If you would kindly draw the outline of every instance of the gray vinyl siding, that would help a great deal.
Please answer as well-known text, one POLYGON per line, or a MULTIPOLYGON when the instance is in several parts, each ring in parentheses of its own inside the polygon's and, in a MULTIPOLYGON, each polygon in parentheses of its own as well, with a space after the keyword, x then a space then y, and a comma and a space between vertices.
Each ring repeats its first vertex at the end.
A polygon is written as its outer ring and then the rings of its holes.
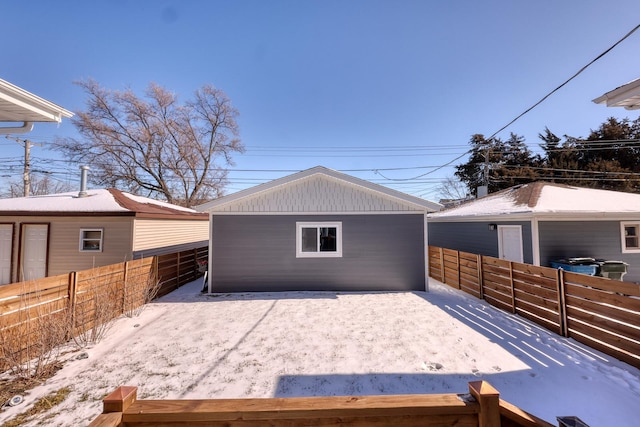
POLYGON ((422 214, 376 215, 213 215, 211 227, 212 235, 212 283, 214 292, 309 290, 369 291, 376 290, 425 290, 424 241, 424 218, 422 214), (339 258, 296 258, 296 221, 342 221, 343 256, 339 258))
POLYGON ((477 254, 494 257, 499 257, 498 246, 498 233, 497 228, 494 230, 489 230, 489 223, 499 225, 522 225, 523 252, 523 258, 525 263, 533 263, 533 258, 531 232, 531 223, 527 221, 491 222, 433 222, 429 221, 428 227, 429 237, 429 245, 462 251, 477 254))
POLYGON ((629 263, 628 272, 622 280, 633 282, 640 282, 640 254, 628 253, 622 253, 620 221, 582 221, 578 222, 556 221, 540 221, 539 226, 540 261, 542 266, 548 266, 551 260, 572 257, 589 257, 599 259, 623 261, 629 263))

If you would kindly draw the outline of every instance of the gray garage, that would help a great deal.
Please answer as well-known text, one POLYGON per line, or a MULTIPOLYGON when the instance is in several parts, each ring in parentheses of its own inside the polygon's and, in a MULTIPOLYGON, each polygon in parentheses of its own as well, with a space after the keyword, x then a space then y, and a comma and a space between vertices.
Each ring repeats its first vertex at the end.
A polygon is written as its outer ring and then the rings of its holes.
POLYGON ((222 292, 317 290, 370 291, 389 290, 425 290, 427 283, 425 251, 427 239, 426 214, 438 210, 441 205, 322 167, 316 167, 218 199, 197 208, 210 213, 209 292, 222 292))

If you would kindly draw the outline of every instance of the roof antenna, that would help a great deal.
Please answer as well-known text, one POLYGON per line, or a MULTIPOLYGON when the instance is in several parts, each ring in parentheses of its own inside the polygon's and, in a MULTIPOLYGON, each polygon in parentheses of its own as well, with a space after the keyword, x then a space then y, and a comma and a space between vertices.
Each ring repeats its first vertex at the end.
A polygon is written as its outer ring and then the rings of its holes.
POLYGON ((87 197, 87 174, 90 169, 89 166, 84 165, 80 167, 81 171, 81 175, 80 190, 78 194, 78 198, 87 197))

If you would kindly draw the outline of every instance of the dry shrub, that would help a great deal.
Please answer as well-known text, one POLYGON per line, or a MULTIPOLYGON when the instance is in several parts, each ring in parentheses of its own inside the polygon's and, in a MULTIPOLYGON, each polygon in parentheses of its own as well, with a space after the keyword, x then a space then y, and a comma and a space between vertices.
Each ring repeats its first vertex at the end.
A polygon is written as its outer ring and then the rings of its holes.
POLYGON ((69 312, 65 298, 55 294, 51 294, 46 291, 35 291, 31 292, 25 288, 19 297, 19 302, 15 309, 3 313, 0 317, 0 368, 7 369, 15 376, 23 378, 39 378, 48 376, 56 369, 60 361, 61 344, 65 343, 69 338, 70 330, 69 312))
POLYGON ((142 312, 147 304, 157 297, 160 287, 160 282, 156 279, 155 274, 149 273, 141 273, 143 274, 132 275, 128 276, 125 284, 124 303, 124 314, 129 317, 139 316, 142 312))
POLYGON ((122 296, 122 292, 117 283, 111 282, 108 276, 104 278, 98 278, 89 281, 90 285, 85 289, 77 293, 73 316, 73 340, 78 347, 84 348, 94 344, 102 340, 120 314, 122 296))

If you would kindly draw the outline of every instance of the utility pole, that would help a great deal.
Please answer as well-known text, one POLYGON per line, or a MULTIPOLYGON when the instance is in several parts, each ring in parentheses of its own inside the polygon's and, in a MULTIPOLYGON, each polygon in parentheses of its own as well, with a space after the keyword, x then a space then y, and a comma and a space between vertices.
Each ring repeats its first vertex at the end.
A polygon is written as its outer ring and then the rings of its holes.
POLYGON ((31 183, 30 178, 30 153, 31 147, 34 143, 26 139, 21 139, 13 137, 6 136, 7 139, 12 139, 20 144, 24 144, 24 152, 23 175, 23 193, 24 197, 28 197, 30 194, 30 187, 31 183))
POLYGON ((30 194, 30 155, 31 141, 24 139, 24 155, 25 157, 23 173, 23 182, 24 188, 23 193, 24 197, 28 197, 30 194))

